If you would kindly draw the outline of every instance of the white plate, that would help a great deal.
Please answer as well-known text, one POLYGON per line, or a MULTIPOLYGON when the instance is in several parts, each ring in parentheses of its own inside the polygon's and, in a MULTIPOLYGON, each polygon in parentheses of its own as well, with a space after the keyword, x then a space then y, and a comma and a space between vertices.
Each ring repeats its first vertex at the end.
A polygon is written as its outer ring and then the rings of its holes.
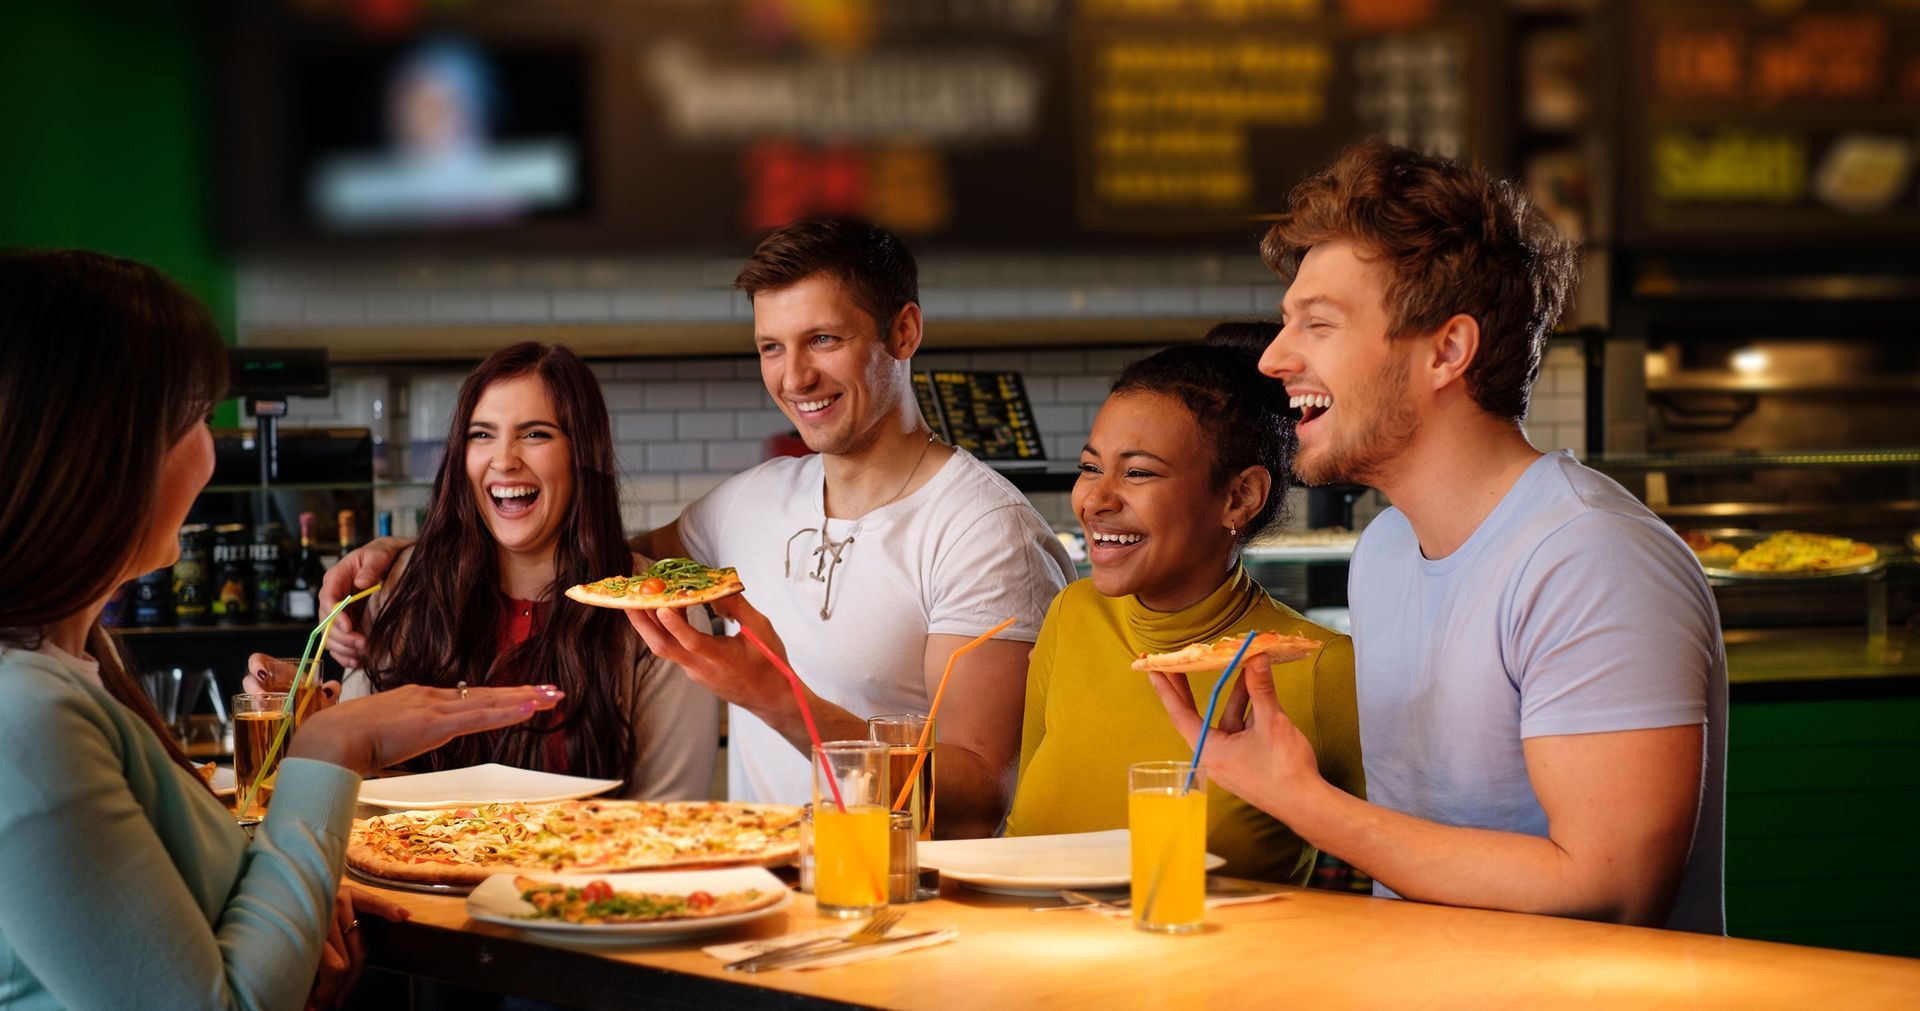
MULTIPOLYGON (((919 865, 938 869, 944 878, 951 878, 976 889, 1014 895, 1051 895, 1061 889, 1087 889, 1125 887, 1131 881, 1130 834, 1126 828, 1092 833, 923 842, 917 848, 919 865)), ((1224 865, 1226 859, 1209 853, 1205 865, 1210 871, 1224 865)))
POLYGON ((236 787, 235 770, 230 766, 221 765, 215 768, 210 784, 215 795, 219 797, 228 797, 234 794, 236 787))
POLYGON ((709 870, 640 872, 607 874, 495 874, 472 891, 467 900, 468 915, 474 919, 570 941, 666 941, 711 933, 785 911, 792 899, 786 885, 764 868, 745 867, 709 870), (520 919, 534 908, 522 900, 513 880, 520 876, 568 884, 580 884, 603 879, 617 891, 683 894, 701 890, 716 894, 756 889, 779 893, 779 900, 768 906, 746 912, 700 919, 610 924, 573 924, 556 921, 520 919))
POLYGON ((485 764, 468 768, 367 780, 359 791, 359 802, 395 810, 423 810, 491 803, 519 802, 536 803, 575 799, 600 794, 621 785, 621 780, 593 779, 540 772, 495 764, 485 764))

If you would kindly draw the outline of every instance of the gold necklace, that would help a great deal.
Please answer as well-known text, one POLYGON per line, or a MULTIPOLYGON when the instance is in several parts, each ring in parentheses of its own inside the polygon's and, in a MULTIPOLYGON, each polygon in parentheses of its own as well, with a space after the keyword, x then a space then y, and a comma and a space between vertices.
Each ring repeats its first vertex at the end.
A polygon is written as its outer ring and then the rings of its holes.
MULTIPOLYGON (((819 527, 820 541, 812 553, 814 564, 811 579, 826 582, 826 594, 819 613, 822 620, 831 618, 832 578, 842 560, 843 551, 851 545, 859 534, 866 516, 897 501, 905 492, 937 437, 935 433, 931 432, 914 464, 892 496, 884 502, 862 514, 844 538, 835 542, 828 534, 828 518, 825 513, 823 477, 822 519, 819 527)), ((789 539, 789 551, 792 540, 808 532, 805 528, 789 539)), ((786 575, 791 576, 790 560, 786 575)))

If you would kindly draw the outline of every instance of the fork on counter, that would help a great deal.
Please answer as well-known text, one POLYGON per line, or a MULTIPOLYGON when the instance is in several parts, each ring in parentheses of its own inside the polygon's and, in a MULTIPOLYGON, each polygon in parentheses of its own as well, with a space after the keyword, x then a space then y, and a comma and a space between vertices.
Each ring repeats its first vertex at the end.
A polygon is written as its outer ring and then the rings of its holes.
POLYGON ((857 930, 843 937, 830 937, 818 938, 754 955, 725 965, 725 970, 754 972, 777 967, 788 961, 875 943, 885 938, 887 933, 905 917, 907 911, 899 909, 889 909, 876 914, 857 930))
POLYGON ((1112 911, 1126 911, 1131 905, 1130 897, 1109 901, 1086 893, 1062 888, 1059 892, 1061 898, 1068 904, 1051 906, 1032 907, 1030 911, 1040 912, 1061 910, 1100 909, 1112 911))

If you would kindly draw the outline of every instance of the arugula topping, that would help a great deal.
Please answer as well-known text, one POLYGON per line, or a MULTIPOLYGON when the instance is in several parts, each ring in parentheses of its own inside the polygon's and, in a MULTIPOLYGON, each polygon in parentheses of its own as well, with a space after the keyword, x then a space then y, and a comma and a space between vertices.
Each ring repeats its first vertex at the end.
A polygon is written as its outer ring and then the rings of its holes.
POLYGON ((675 593, 707 589, 717 583, 717 577, 733 573, 732 569, 711 569, 707 566, 686 558, 664 558, 652 564, 638 579, 657 578, 666 583, 668 593, 675 593))

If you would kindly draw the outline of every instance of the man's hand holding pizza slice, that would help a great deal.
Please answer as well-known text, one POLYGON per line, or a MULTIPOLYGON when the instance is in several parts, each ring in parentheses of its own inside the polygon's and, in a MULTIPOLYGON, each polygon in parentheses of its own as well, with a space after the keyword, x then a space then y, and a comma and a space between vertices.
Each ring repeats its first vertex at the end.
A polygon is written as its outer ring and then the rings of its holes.
POLYGON ((653 563, 644 572, 630 576, 615 576, 570 588, 564 594, 572 600, 594 606, 628 610, 674 610, 713 602, 742 592, 744 588, 735 569, 710 567, 686 558, 665 558, 653 563))
MULTIPOLYGON (((783 726, 776 718, 787 713, 798 719, 797 705, 784 675, 744 636, 715 635, 694 627, 681 607, 625 611, 631 624, 653 653, 681 667, 687 675, 722 699, 746 709, 778 729, 783 726)), ((770 621, 740 594, 714 600, 708 607, 716 616, 742 625, 785 662, 786 649, 770 621)))
MULTIPOLYGON (((654 654, 680 667, 688 676, 726 702, 742 707, 776 730, 804 754, 810 750, 810 738, 786 677, 744 636, 716 636, 695 627, 684 614, 686 608, 703 603, 719 617, 740 624, 786 662, 785 646, 767 618, 746 600, 738 575, 732 568, 713 568, 680 557, 658 561, 645 572, 631 577, 616 577, 570 589, 566 596, 582 603, 623 609, 633 627, 654 654)), ((867 735, 865 720, 807 692, 806 697, 823 739, 861 739, 867 735)))

